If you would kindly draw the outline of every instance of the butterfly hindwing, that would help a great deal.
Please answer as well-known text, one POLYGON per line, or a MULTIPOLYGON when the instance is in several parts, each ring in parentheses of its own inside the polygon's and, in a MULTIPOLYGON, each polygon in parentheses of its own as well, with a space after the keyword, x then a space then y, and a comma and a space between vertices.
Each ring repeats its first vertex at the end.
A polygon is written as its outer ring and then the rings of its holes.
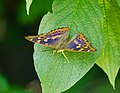
POLYGON ((43 44, 43 45, 51 47, 56 48, 56 46, 57 46, 60 41, 61 43, 61 37, 62 39, 64 35, 64 38, 68 38, 69 34, 69 28, 67 27, 63 27, 65 28, 59 28, 51 31, 45 34, 42 34, 34 36, 26 36, 25 38, 30 41, 38 44, 43 44))
POLYGON ((65 47, 65 50, 76 52, 89 52, 96 51, 90 44, 87 40, 83 35, 84 34, 80 34, 78 35, 67 43, 65 47))

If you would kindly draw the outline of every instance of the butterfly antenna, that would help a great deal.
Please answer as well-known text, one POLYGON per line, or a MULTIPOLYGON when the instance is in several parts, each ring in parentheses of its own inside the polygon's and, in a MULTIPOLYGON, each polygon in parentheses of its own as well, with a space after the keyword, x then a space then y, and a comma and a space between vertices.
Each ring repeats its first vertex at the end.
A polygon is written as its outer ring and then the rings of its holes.
POLYGON ((68 62, 69 63, 70 63, 69 60, 65 54, 63 50, 62 53, 65 58, 68 62))

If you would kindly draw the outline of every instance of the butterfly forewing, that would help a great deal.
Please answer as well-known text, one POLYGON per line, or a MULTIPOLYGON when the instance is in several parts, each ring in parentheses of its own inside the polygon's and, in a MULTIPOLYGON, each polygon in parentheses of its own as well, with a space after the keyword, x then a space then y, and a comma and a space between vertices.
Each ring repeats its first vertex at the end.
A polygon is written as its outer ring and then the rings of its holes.
POLYGON ((68 42, 64 48, 64 50, 66 50, 76 52, 80 52, 84 51, 85 52, 89 52, 96 51, 90 44, 87 40, 83 35, 84 34, 80 34, 78 35, 68 42))
POLYGON ((30 41, 38 44, 42 44, 46 46, 56 48, 56 47, 60 47, 59 43, 63 41, 61 40, 64 40, 68 38, 69 34, 69 28, 67 27, 63 27, 65 28, 59 28, 51 31, 45 34, 42 34, 34 36, 26 36, 25 38, 30 41))

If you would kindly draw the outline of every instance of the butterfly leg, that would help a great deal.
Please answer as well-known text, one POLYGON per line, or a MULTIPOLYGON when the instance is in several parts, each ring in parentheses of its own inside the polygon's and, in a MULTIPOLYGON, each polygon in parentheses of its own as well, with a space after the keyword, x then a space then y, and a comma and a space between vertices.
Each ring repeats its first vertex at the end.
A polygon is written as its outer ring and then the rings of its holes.
POLYGON ((55 53, 55 49, 52 54, 53 56, 55 53))
POLYGON ((55 54, 56 50, 54 50, 52 54, 53 56, 55 54))
POLYGON ((69 64, 69 60, 65 54, 63 50, 58 51, 54 50, 52 55, 54 55, 56 51, 57 53, 62 52, 63 55, 68 62, 69 64))
POLYGON ((67 57, 64 53, 64 51, 62 51, 62 53, 65 58, 68 62, 69 64, 69 59, 67 57))

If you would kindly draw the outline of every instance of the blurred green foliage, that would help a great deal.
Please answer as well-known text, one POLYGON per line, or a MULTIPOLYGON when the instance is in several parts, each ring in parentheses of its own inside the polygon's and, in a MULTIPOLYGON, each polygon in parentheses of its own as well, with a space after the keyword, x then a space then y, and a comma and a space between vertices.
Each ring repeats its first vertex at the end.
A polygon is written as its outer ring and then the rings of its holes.
POLYGON ((17 86, 13 86, 9 85, 7 81, 4 76, 3 77, 0 73, 0 93, 32 93, 32 91, 29 91, 24 89, 17 86))
MULTIPOLYGON (((25 86, 30 82, 35 79, 37 79, 37 77, 36 73, 34 69, 32 54, 33 52, 33 47, 32 49, 33 44, 31 43, 30 43, 24 39, 25 36, 31 34, 37 34, 39 24, 42 17, 45 14, 49 11, 52 11, 51 7, 52 3, 53 0, 44 0, 46 1, 40 0, 34 0, 34 1, 31 6, 32 8, 30 9, 30 13, 29 17, 26 13, 26 9, 25 0, 0 0, 0 71, 5 77, 8 81, 9 83, 10 84, 6 83, 1 84, 3 82, 4 78, 1 79, 1 80, 0 87, 1 91, 9 91, 9 90, 13 92, 18 90, 22 90, 24 89, 19 89, 19 87, 10 86, 13 85, 13 84, 24 87, 25 86)), ((5 82, 7 82, 6 80, 5 82)), ((21 93, 23 93, 22 91, 21 93)))
POLYGON ((42 15, 42 16, 48 12, 46 11, 48 11, 52 12, 52 8, 51 10, 53 0, 33 0, 32 4, 31 5, 29 15, 27 15, 26 6, 25 8, 26 5, 25 0, 21 2, 18 9, 18 11, 17 15, 18 13, 17 20, 23 24, 33 23, 35 21, 40 18, 40 15, 42 15))

